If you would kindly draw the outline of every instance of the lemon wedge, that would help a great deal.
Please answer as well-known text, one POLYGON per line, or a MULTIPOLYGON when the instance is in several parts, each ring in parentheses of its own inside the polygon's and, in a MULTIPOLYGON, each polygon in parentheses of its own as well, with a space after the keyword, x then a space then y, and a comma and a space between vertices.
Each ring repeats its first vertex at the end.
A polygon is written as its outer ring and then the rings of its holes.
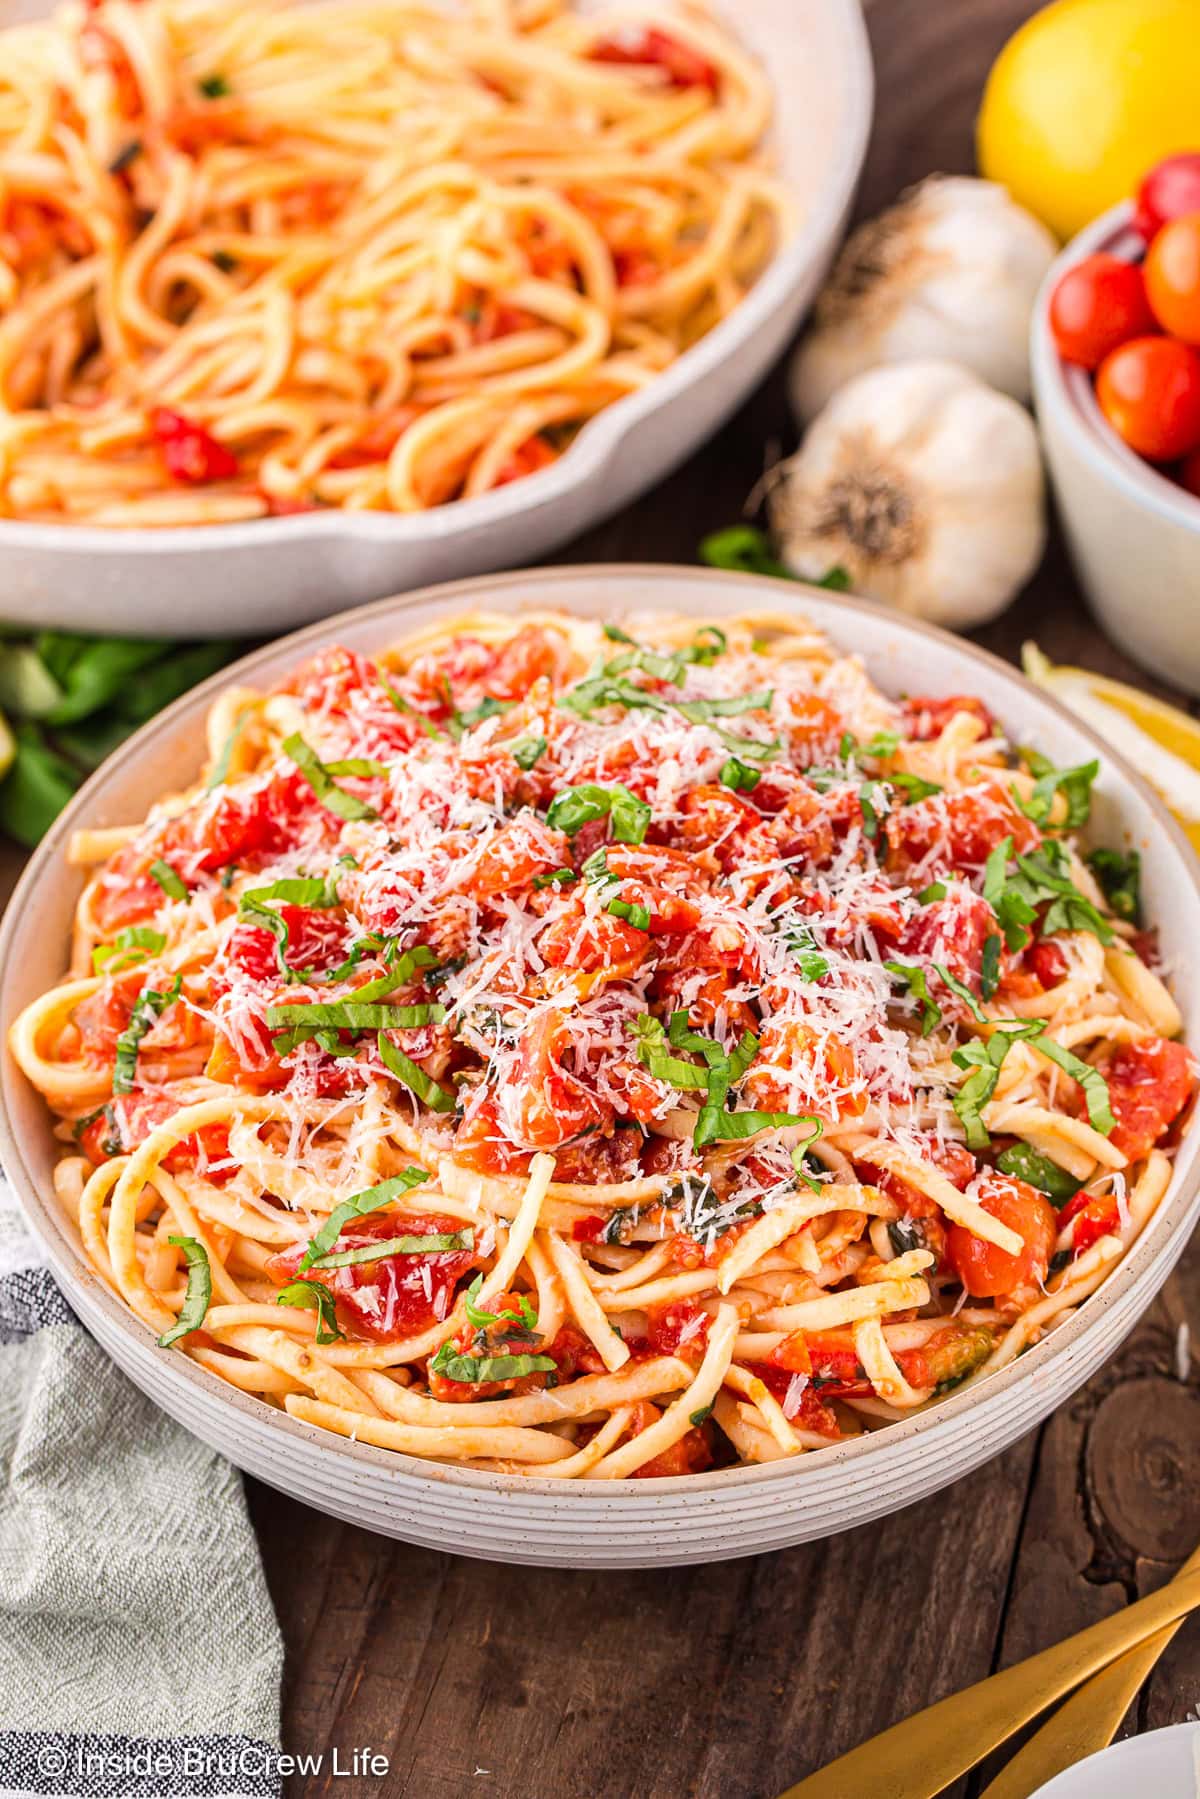
POLYGON ((1052 664, 1035 644, 1027 641, 1021 650, 1024 673, 1036 684, 1049 691, 1122 754, 1158 793, 1187 834, 1193 848, 1200 855, 1200 723, 1175 707, 1122 683, 1077 667, 1052 664))

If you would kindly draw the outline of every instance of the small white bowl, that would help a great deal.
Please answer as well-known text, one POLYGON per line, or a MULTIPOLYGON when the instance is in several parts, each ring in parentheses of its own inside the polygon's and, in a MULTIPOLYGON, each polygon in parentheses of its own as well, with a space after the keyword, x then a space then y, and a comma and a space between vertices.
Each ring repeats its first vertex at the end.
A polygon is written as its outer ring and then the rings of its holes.
POLYGON ((1049 326, 1049 297, 1062 274, 1090 254, 1102 251, 1130 258, 1144 246, 1131 227, 1132 202, 1126 202, 1105 214, 1070 243, 1049 270, 1035 306, 1031 335, 1033 394, 1047 462, 1074 567, 1102 625, 1130 656, 1170 684, 1200 695, 1200 502, 1128 448, 1106 422, 1096 400, 1091 374, 1059 357, 1049 326))
MULTIPOLYGON (((95 1273, 52 1186, 59 1145, 42 1099, 6 1055, 0 1068, 0 1154, 32 1228, 71 1306, 123 1370, 167 1412, 254 1476, 344 1520, 422 1545, 487 1559, 589 1568, 696 1564, 770 1550, 837 1532, 904 1508, 967 1474, 1038 1424, 1112 1354, 1165 1281, 1200 1210, 1200 1127, 1187 1132, 1178 1152, 1171 1187, 1142 1236, 1091 1299, 1018 1361, 903 1423, 787 1461, 672 1479, 576 1482, 466 1470, 398 1455, 310 1427, 236 1389, 175 1350, 165 1349, 95 1273)), ((860 654, 872 678, 888 692, 981 693, 1017 741, 1034 743, 1062 767, 1102 757, 1095 802, 1097 839, 1140 850, 1148 915, 1158 927, 1190 1042, 1200 1042, 1200 873, 1182 834, 1135 774, 1087 727, 1007 665, 953 636, 880 607, 780 581, 710 570, 626 565, 550 569, 469 581, 373 605, 256 652, 176 702, 113 756, 76 796, 36 852, 0 927, 0 1030, 61 975, 82 875, 63 861, 71 831, 136 821, 162 793, 194 782, 203 757, 203 719, 226 682, 268 685, 331 640, 368 654, 412 631, 480 605, 511 612, 550 607, 606 619, 654 608, 708 619, 732 612, 776 608, 801 610, 846 653, 860 654)))
MULTIPOLYGON (((493 492, 416 514, 356 513, 337 510, 226 525, 122 530, 75 524, 0 521, 3 615, 10 623, 145 636, 269 636, 392 592, 534 561, 619 509, 667 474, 716 430, 782 355, 821 283, 840 238, 866 151, 872 117, 873 73, 859 0, 763 0, 739 7, 727 0, 725 11, 744 44, 769 72, 776 104, 771 143, 777 170, 796 207, 795 228, 736 310, 644 388, 598 413, 553 466, 493 492)), ((32 0, 37 13, 47 10, 48 0, 32 0)), ((586 12, 601 0, 577 0, 586 12)))

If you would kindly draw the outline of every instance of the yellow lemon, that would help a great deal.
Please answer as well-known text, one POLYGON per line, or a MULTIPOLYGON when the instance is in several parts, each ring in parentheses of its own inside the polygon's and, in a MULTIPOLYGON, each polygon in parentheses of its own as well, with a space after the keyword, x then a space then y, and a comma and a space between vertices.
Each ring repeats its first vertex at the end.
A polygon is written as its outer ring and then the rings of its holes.
POLYGON ((1077 667, 1051 664, 1034 643, 1026 643, 1022 649, 1025 675, 1055 695, 1118 751, 1153 786, 1185 831, 1194 849, 1200 854, 1200 721, 1153 697, 1127 685, 1077 667))
POLYGON ((978 160, 981 174, 1000 183, 1062 238, 1069 238, 1106 208, 1133 194, 1146 171, 1167 154, 1200 148, 1200 0, 1057 0, 1034 15, 1006 45, 990 72, 977 125, 978 160))

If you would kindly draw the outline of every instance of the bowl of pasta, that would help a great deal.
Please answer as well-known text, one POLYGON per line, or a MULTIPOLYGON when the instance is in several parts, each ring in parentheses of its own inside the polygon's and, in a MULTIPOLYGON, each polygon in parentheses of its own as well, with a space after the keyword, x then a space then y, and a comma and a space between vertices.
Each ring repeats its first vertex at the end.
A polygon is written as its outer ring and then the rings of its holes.
POLYGON ((1041 1420, 1108 1356, 1165 1280, 1197 1212, 1197 1134, 1189 1128, 1200 1012, 1198 871, 1177 829, 1130 769, 1018 672, 955 638, 863 602, 741 574, 637 566, 557 569, 471 581, 369 606, 262 650, 171 707, 90 780, 34 856, 0 938, 4 1164, 71 1305, 129 1375, 173 1415, 255 1475, 354 1523, 473 1556, 600 1567, 691 1562, 757 1552, 865 1522, 959 1479, 1041 1420))
POLYGON ((858 0, 763 0, 735 16, 679 4, 606 7, 593 0, 508 8, 382 0, 225 0, 198 10, 178 0, 48 7, 26 0, 26 19, 0 32, 0 532, 9 619, 130 634, 271 634, 391 591, 531 560, 618 508, 669 471, 718 426, 785 350, 832 256, 864 157, 871 116, 872 72, 858 0))

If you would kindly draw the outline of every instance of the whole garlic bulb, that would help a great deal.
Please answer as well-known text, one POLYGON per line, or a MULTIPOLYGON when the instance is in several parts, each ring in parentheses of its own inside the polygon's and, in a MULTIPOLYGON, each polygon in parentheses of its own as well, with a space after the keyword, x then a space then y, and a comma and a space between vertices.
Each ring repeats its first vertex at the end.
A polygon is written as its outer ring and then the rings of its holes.
POLYGON ((929 356, 947 357, 964 364, 992 386, 1023 401, 1030 395, 1028 336, 1035 296, 1058 247, 1046 227, 1013 201, 1000 185, 973 178, 933 176, 906 192, 895 205, 851 233, 816 304, 813 326, 794 356, 790 378, 791 402, 800 421, 812 418, 842 384, 868 368, 929 356))
POLYGON ((906 613, 960 630, 985 623, 1002 611, 1040 559, 1045 537, 1043 482, 1037 435, 1031 418, 1015 400, 993 391, 960 364, 924 359, 870 371, 847 383, 811 425, 798 452, 773 471, 768 504, 782 559, 795 575, 818 580, 836 565, 846 569, 854 592, 883 601, 906 613))

